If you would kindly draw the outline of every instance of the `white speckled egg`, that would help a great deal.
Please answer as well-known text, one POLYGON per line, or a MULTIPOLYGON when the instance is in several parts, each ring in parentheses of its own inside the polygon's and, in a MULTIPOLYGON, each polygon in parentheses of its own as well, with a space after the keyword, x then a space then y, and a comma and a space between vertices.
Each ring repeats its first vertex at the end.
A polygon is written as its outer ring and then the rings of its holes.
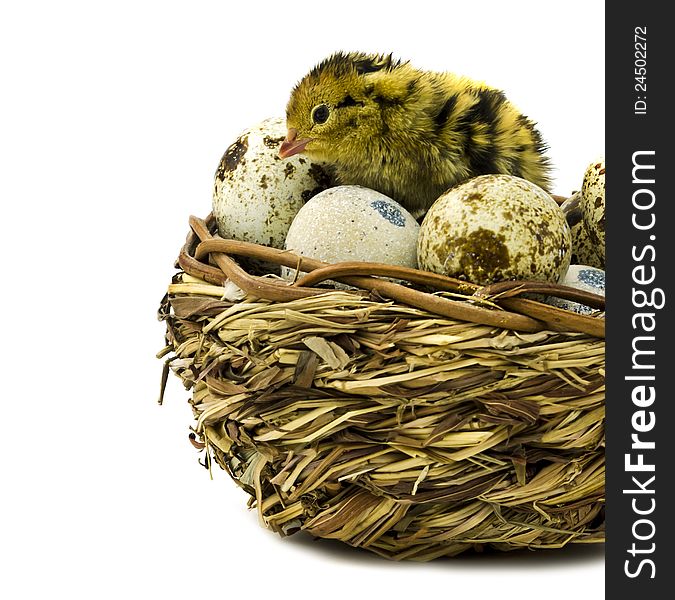
POLYGON ((596 248, 597 255, 604 265, 605 257, 605 162, 603 157, 589 165, 585 171, 580 202, 580 206, 586 231, 591 241, 596 248))
POLYGON ((280 118, 270 118, 243 132, 239 137, 226 151, 221 160, 215 176, 212 207, 221 237, 256 243, 277 248, 283 248, 285 238, 294 217, 307 200, 331 184, 330 176, 324 165, 298 155, 283 160, 277 156, 279 147, 286 134, 285 120, 280 118))
MULTIPOLYGON (((574 264, 570 266, 561 284, 604 296, 605 294, 605 271, 591 266, 574 264)), ((597 309, 569 300, 550 296, 546 299, 546 303, 581 314, 590 314, 596 312, 597 309)))
POLYGON ((572 249, 571 262, 574 264, 581 264, 604 269, 604 261, 598 256, 597 245, 592 242, 586 230, 582 217, 580 205, 581 192, 576 192, 561 205, 562 210, 570 227, 572 244, 572 249))
POLYGON ((431 206, 421 226, 418 247, 418 261, 422 269, 464 279, 483 285, 499 281, 519 279, 558 281, 566 272, 570 262, 571 239, 569 227, 561 209, 549 194, 531 182, 509 175, 483 175, 470 180, 447 191, 431 206))
MULTIPOLYGON (((301 208, 292 223, 287 235, 285 248, 301 255, 330 263, 353 261, 376 262, 417 268, 416 252, 419 224, 406 209, 390 198, 372 189, 354 185, 346 185, 330 188, 316 195, 301 208)), ((282 275, 290 279, 295 275, 295 269, 283 268, 282 275)))

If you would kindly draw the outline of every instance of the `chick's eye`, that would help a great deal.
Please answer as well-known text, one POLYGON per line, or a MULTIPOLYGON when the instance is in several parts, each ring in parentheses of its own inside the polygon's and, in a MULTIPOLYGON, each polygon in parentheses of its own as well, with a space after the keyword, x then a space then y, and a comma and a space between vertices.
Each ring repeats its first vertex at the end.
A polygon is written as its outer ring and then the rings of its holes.
POLYGON ((325 104, 321 104, 314 107, 311 115, 313 122, 317 124, 321 124, 325 123, 328 119, 329 115, 329 107, 325 104))

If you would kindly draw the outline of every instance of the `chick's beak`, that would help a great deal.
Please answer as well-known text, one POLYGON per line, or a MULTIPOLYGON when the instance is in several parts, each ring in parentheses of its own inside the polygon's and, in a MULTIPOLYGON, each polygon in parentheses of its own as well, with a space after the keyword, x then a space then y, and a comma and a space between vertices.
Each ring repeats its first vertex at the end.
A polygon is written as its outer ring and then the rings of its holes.
POLYGON ((289 128, 286 137, 280 146, 278 156, 283 159, 302 152, 310 141, 312 141, 312 138, 307 138, 297 139, 298 131, 294 128, 289 128))

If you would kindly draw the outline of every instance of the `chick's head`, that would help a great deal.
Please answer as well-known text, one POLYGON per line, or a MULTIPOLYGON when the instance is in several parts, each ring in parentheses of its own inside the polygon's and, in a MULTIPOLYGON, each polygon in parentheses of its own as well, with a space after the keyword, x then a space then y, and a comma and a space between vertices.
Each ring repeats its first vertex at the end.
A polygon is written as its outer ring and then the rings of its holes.
POLYGON ((322 62, 309 72, 293 89, 286 111, 288 134, 281 146, 279 155, 283 158, 302 152, 314 160, 334 162, 353 152, 354 148, 359 146, 359 141, 379 134, 384 126, 380 106, 376 100, 376 89, 380 87, 379 77, 399 65, 390 55, 370 55, 359 53, 336 53, 322 62))

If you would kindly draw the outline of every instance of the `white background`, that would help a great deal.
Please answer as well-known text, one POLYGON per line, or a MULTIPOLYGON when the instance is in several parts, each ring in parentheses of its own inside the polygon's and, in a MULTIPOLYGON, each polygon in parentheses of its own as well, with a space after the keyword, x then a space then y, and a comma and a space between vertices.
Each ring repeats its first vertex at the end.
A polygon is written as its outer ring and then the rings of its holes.
POLYGON ((3 274, 1 293, 1 392, 0 595, 5 598, 225 598, 235 593, 274 598, 410 597, 417 596, 524 599, 600 598, 604 592, 603 547, 570 548, 555 552, 466 557, 429 564, 397 564, 351 549, 294 537, 283 540, 258 526, 256 516, 245 508, 245 495, 220 471, 212 482, 187 439, 192 418, 180 380, 171 376, 164 407, 156 405, 162 364, 153 355, 163 347, 163 330, 154 313, 173 272, 172 264, 187 231, 187 216, 209 213, 212 178, 221 155, 241 130, 268 116, 282 115, 290 88, 317 61, 337 49, 393 52, 423 68, 456 71, 499 87, 540 126, 557 169, 554 193, 567 194, 579 187, 586 164, 604 152, 604 3, 597 0, 559 3, 515 1, 448 2, 394 1, 140 2, 24 2, 0 7, 0 178, 3 274))

